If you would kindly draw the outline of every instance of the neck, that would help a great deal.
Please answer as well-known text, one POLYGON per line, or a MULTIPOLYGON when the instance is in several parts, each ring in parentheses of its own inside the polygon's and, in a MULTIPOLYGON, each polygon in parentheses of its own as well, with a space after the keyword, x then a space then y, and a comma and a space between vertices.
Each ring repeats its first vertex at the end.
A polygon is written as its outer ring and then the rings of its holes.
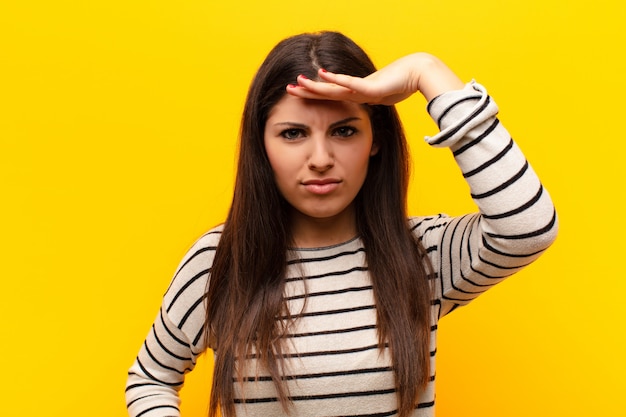
POLYGON ((332 217, 326 218, 316 218, 307 216, 295 210, 291 214, 291 224, 293 240, 294 245, 299 248, 310 248, 330 246, 345 242, 353 238, 357 235, 356 220, 354 207, 351 205, 340 213, 332 217))

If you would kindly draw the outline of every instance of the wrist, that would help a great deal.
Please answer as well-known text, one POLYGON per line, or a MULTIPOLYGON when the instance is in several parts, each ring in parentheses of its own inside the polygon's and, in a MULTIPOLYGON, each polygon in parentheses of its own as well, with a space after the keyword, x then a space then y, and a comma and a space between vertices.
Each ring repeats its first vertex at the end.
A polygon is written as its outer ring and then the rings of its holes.
POLYGON ((413 55, 411 58, 415 60, 413 78, 417 83, 417 88, 424 97, 428 101, 448 91, 463 89, 465 85, 445 63, 433 55, 421 52, 413 55))

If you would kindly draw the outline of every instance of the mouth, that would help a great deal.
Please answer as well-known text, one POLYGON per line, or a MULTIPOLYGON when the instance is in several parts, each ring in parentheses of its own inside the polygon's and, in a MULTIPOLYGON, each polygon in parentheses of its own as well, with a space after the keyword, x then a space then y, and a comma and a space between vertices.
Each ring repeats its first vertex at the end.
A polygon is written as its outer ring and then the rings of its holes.
POLYGON ((328 194, 336 190, 341 182, 341 180, 334 178, 328 178, 324 179, 315 179, 303 181, 302 184, 306 190, 314 194, 321 195, 328 194))

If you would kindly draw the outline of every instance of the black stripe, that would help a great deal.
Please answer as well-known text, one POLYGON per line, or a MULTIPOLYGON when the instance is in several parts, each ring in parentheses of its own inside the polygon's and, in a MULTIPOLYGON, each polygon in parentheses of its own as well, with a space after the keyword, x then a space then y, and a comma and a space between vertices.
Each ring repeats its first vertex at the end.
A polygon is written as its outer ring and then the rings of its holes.
POLYGON ((154 324, 153 324, 152 328, 154 337, 157 343, 161 348, 164 351, 170 356, 179 360, 184 361, 190 361, 192 357, 185 357, 179 356, 176 354, 172 352, 162 343, 157 334, 156 331, 154 324))
POLYGON ((153 361, 155 363, 161 367, 161 368, 169 370, 177 373, 181 375, 184 375, 185 371, 189 371, 192 370, 188 368, 184 371, 179 371, 178 369, 168 366, 165 365, 158 360, 150 350, 147 344, 147 342, 144 342, 144 347, 146 351, 149 356, 153 361))
POLYGON ((508 212, 497 214, 492 215, 482 214, 483 218, 488 219, 500 219, 512 216, 520 213, 524 211, 532 206, 537 202, 538 202, 542 195, 544 190, 543 186, 540 186, 538 191, 534 197, 530 199, 527 203, 525 203, 519 207, 508 212))
POLYGON ((287 278, 284 282, 292 282, 306 279, 310 280, 313 279, 328 278, 326 277, 340 276, 349 274, 353 272, 357 272, 368 271, 368 267, 355 267, 350 269, 342 271, 336 271, 323 274, 307 276, 303 277, 287 278))
POLYGON ((517 235, 501 235, 490 233, 485 233, 489 236, 493 238, 499 239, 516 240, 539 236, 546 233, 551 230, 552 230, 556 223, 556 211, 553 211, 553 216, 549 224, 542 228, 535 231, 523 234, 517 235))
POLYGON ((499 119, 495 119, 493 123, 480 135, 475 139, 464 145, 453 152, 453 156, 457 156, 477 144, 490 134, 499 124, 499 119))
MULTIPOLYGON (((170 284, 170 287, 180 272, 184 269, 186 265, 194 259, 194 258, 203 253, 210 250, 215 250, 218 248, 215 246, 208 246, 199 249, 193 254, 181 265, 180 265, 173 278, 170 284)), ((206 233, 208 234, 206 235, 211 234, 215 232, 209 232, 211 233, 206 233)), ((167 292, 170 288, 168 286, 167 292)))
MULTIPOLYGON (((465 219, 473 215, 466 215, 459 218, 459 220, 455 226, 450 237, 449 254, 447 258, 448 264, 451 272, 449 281, 451 288, 458 292, 474 296, 478 296, 485 291, 472 292, 464 290, 458 287, 457 286, 453 278, 454 275, 452 271, 454 271, 452 261, 455 259, 453 255, 455 250, 454 244, 454 237, 457 233, 458 229, 463 222, 464 224, 463 230, 461 231, 459 251, 458 263, 462 265, 463 259, 463 242, 467 241, 469 246, 470 239, 465 239, 466 234, 471 232, 472 221, 461 222, 465 219)), ((475 284, 464 277, 461 270, 461 278, 465 281, 475 286, 475 284)), ((443 279, 441 281, 443 295, 445 292, 443 279)), ((441 262, 443 269, 443 258, 441 262)), ((442 277, 444 276, 442 270, 442 277)))
MULTIPOLYGON (((447 311, 446 315, 449 314, 454 311, 462 305, 457 303, 451 303, 453 304, 451 308, 447 311)), ((441 319, 441 315, 439 318, 441 319)))
MULTIPOLYGON (((466 277, 461 270, 461 276, 463 280, 471 284, 476 287, 484 287, 477 292, 466 292, 469 294, 480 294, 484 292, 491 287, 497 283, 479 284, 466 277)), ((509 273, 502 276, 491 276, 484 273, 480 271, 474 269, 470 261, 470 264, 472 271, 478 274, 487 279, 494 280, 501 280, 509 276, 511 274, 509 273)))
POLYGON ((535 256, 540 253, 544 251, 546 249, 542 249, 532 253, 526 254, 516 254, 506 253, 499 250, 490 245, 486 237, 484 235, 483 238, 483 247, 493 253, 502 256, 514 258, 522 258, 535 256))
POLYGON ((447 108, 443 110, 441 115, 438 118, 436 123, 439 128, 441 127, 441 123, 444 117, 454 108, 458 105, 468 101, 478 101, 480 100, 482 96, 480 95, 472 95, 474 96, 470 96, 464 97, 448 106, 447 108))
MULTIPOLYGON (((453 229, 450 231, 448 226, 443 232, 440 243, 442 246, 449 232, 453 235, 450 238, 450 246, 448 250, 450 254, 450 259, 451 261, 452 246, 453 238, 456 232, 456 229, 459 225, 459 221, 457 221, 454 225, 453 229)), ((445 261, 444 256, 443 247, 441 255, 439 266, 440 285, 441 295, 445 294, 445 283, 444 281, 445 275, 443 270, 445 261)), ((457 220, 460 220, 466 216, 463 216, 457 220)), ((452 223, 449 224, 452 226, 452 223)))
POLYGON ((166 331, 170 336, 170 337, 183 346, 189 348, 191 347, 189 343, 178 338, 168 327, 163 317, 163 312, 162 309, 159 315, 163 326, 166 331))
POLYGON ((336 290, 330 291, 326 291, 310 293, 297 295, 283 298, 288 301, 312 297, 331 295, 343 294, 353 292, 359 292, 364 291, 373 290, 373 286, 369 286, 359 287, 354 287, 336 290))
POLYGON ((277 318, 281 320, 293 319, 297 319, 305 317, 313 317, 317 316, 330 315, 341 314, 359 311, 375 309, 377 307, 374 305, 367 305, 363 306, 359 306, 350 308, 334 310, 328 310, 316 312, 310 312, 289 316, 291 317, 283 316, 277 318))
POLYGON ((205 298, 205 295, 203 295, 195 302, 194 302, 184 315, 177 327, 181 330, 182 328, 194 310, 201 304, 202 304, 205 298))
POLYGON ((353 251, 349 251, 341 252, 336 254, 323 257, 309 258, 300 258, 291 260, 287 262, 287 265, 297 264, 301 263, 320 262, 335 259, 340 257, 354 255, 360 252, 365 252, 365 248, 361 247, 353 251))
MULTIPOLYGON (((485 278, 493 280, 500 280, 505 278, 512 273, 507 273, 501 276, 492 276, 485 273, 474 268, 474 263, 473 254, 471 246, 471 242, 473 241, 472 236, 474 230, 470 228, 469 233, 467 240, 466 249, 468 254, 470 269, 477 274, 485 278)), ((484 284, 480 284, 476 283, 465 276, 462 270, 461 272, 461 277, 466 281, 477 287, 491 287, 497 283, 484 284)), ((488 288, 486 288, 480 292, 485 292, 488 288)), ((478 251, 479 257, 480 259, 480 251, 478 251)))
POLYGON ((457 308, 461 307, 461 304, 454 304, 454 306, 450 309, 449 313, 457 309, 457 308))
POLYGON ((439 219, 443 217, 440 213, 439 215, 432 217, 427 217, 420 219, 420 221, 410 227, 410 231, 412 232, 414 231, 424 223, 428 221, 439 219))
MULTIPOLYGON (((456 286, 454 279, 450 280, 452 288, 458 292, 472 296, 473 297, 469 300, 462 300, 465 301, 469 301, 478 296, 483 293, 497 283, 480 284, 467 277, 463 271, 464 270, 459 270, 459 274, 462 280, 478 288, 474 291, 465 290, 456 286)), ((499 276, 490 276, 480 271, 477 271, 473 266, 472 251, 470 245, 472 241, 471 235, 474 231, 470 222, 468 222, 463 232, 463 236, 461 238, 462 242, 460 243, 466 242, 466 248, 469 258, 469 264, 472 271, 487 279, 502 279, 509 275, 499 276), (466 233, 468 234, 467 238, 465 238, 466 233)))
MULTIPOLYGON (((331 377, 355 375, 378 373, 392 372, 392 367, 380 367, 378 368, 371 368, 357 369, 341 371, 293 375, 289 375, 281 377, 282 380, 314 379, 331 377)), ((242 379, 246 382, 267 382, 272 381, 272 376, 264 376, 254 377, 252 376, 242 379)), ((237 378, 233 378, 233 382, 238 382, 237 378)))
POLYGON ((434 245, 433 246, 429 246, 429 247, 425 249, 426 253, 436 252, 438 250, 438 246, 434 245))
POLYGON ((397 409, 391 411, 378 413, 370 414, 366 414, 348 415, 344 415, 341 417, 387 417, 397 415, 398 411, 397 409))
MULTIPOLYGON (((292 401, 300 401, 315 400, 334 399, 356 397, 361 397, 383 395, 391 394, 396 392, 395 388, 391 389, 379 390, 350 392, 327 394, 296 396, 288 397, 292 401)), ((236 399, 233 401, 237 404, 247 404, 262 403, 277 402, 279 398, 273 397, 265 397, 263 398, 236 399)))
POLYGON ((505 189, 511 185, 519 180, 525 173, 528 170, 529 166, 528 162, 526 161, 523 167, 512 177, 498 186, 489 191, 485 192, 481 194, 471 194, 472 199, 480 199, 484 198, 489 197, 505 189))
MULTIPOLYGON (((309 357, 322 356, 341 355, 362 352, 379 348, 378 344, 374 344, 376 345, 371 345, 354 348, 337 350, 318 351, 299 353, 287 353, 282 355, 281 358, 296 358, 309 357)), ((258 354, 254 353, 252 354, 246 355, 245 359, 258 359, 258 354)), ((383 348, 388 348, 388 344, 386 342, 383 346, 383 348)))
POLYGON ((143 399, 161 395, 162 394, 158 394, 154 393, 156 394, 150 394, 139 397, 127 403, 127 408, 129 408, 135 403, 143 399))
POLYGON ((182 381, 180 382, 171 383, 163 381, 157 378, 149 372, 147 370, 138 358, 137 358, 136 362, 140 368, 145 374, 146 376, 155 381, 160 383, 160 384, 169 386, 174 387, 180 386, 184 383, 182 381))
POLYGON ((531 264, 533 262, 531 261, 520 265, 512 266, 503 266, 487 260, 479 253, 479 260, 483 263, 499 269, 507 270, 511 270, 523 268, 531 264))
POLYGON ((340 329, 334 330, 321 331, 302 333, 295 333, 284 336, 290 338, 311 337, 329 335, 340 334, 370 330, 376 329, 377 325, 368 325, 362 326, 340 329))
POLYGON ((160 406, 155 406, 144 410, 140 413, 136 415, 136 417, 140 417, 149 412, 154 410, 161 409, 169 408, 170 409, 174 409, 178 411, 176 412, 179 412, 179 408, 175 406, 171 405, 158 405, 160 406))
POLYGON ((501 159, 511 150, 514 144, 512 137, 506 147, 495 156, 478 167, 470 171, 463 173, 463 177, 466 178, 470 177, 478 173, 499 161, 501 159))
POLYGON ((182 270, 184 269, 186 265, 187 265, 198 256, 203 253, 209 251, 215 251, 217 248, 217 246, 207 246, 199 249, 180 266, 176 275, 182 270))
POLYGON ((458 132, 484 111, 489 105, 491 101, 490 97, 487 95, 485 102, 479 107, 474 110, 470 115, 460 122, 452 129, 441 136, 438 140, 431 142, 431 145, 438 145, 454 136, 458 132))
POLYGON ((165 311, 169 312, 175 303, 185 290, 201 277, 204 275, 209 273, 210 269, 204 269, 187 281, 179 290, 173 298, 170 304, 165 311))
MULTIPOLYGON (((342 416, 345 417, 387 417, 395 415, 397 415, 398 411, 397 409, 388 412, 384 412, 369 414, 346 415, 342 416)), ((436 402, 433 401, 429 402, 420 403, 419 402, 415 409, 421 409, 433 407, 435 403, 436 402)))
MULTIPOLYGON (((151 382, 147 382, 143 383, 138 383, 126 386, 125 392, 128 392, 133 389, 136 388, 147 386, 155 386, 160 387, 161 385, 151 382)), ((144 377, 140 376, 133 372, 129 372, 128 376, 134 375, 142 378, 144 377)))
MULTIPOLYGON (((194 346, 197 346, 200 340, 200 339, 203 335, 205 330, 205 326, 202 326, 193 340, 193 342, 192 342, 194 346)), ((205 323, 206 325, 206 322, 205 323)))
POLYGON ((434 321, 438 322, 439 318, 440 320, 442 316, 441 315, 443 308, 443 304, 441 300, 442 299, 438 299, 430 305, 432 306, 431 310, 432 312, 432 308, 436 308, 436 316, 435 314, 436 320, 434 321))
POLYGON ((426 235, 426 234, 442 227, 443 227, 447 226, 448 222, 446 222, 448 221, 436 224, 430 226, 425 229, 423 234, 426 235))

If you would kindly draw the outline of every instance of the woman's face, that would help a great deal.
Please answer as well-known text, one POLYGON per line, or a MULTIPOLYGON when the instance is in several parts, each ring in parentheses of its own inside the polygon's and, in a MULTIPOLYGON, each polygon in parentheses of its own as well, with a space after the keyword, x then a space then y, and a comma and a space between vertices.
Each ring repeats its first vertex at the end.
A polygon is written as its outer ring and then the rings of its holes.
POLYGON ((264 137, 265 147, 275 178, 278 189, 294 209, 294 221, 303 220, 354 220, 353 200, 361 188, 366 176, 370 157, 379 149, 373 141, 370 118, 367 112, 361 105, 351 102, 308 100, 286 95, 272 108, 265 126, 264 137))

